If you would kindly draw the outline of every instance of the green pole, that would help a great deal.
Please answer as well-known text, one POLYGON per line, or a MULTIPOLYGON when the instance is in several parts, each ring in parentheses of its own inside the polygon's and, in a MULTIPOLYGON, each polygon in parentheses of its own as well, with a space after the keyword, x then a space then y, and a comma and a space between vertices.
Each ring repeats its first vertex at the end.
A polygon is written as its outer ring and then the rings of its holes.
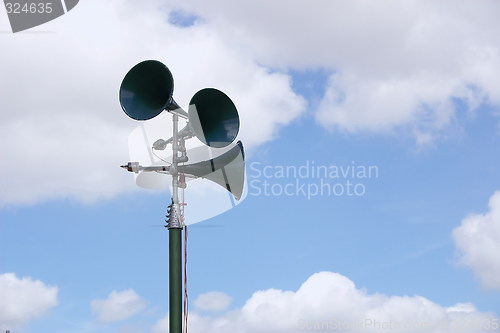
POLYGON ((172 202, 169 210, 167 227, 169 231, 169 333, 182 333, 182 262, 181 258, 182 252, 182 240, 181 236, 182 230, 182 225, 179 208, 178 192, 179 184, 179 179, 177 171, 179 146, 178 137, 178 115, 173 113, 173 125, 172 148, 173 155, 172 158, 172 202))
POLYGON ((169 333, 181 333, 182 329, 182 262, 181 258, 182 248, 182 240, 181 236, 182 230, 181 228, 170 228, 169 231, 169 324, 170 326, 169 333))

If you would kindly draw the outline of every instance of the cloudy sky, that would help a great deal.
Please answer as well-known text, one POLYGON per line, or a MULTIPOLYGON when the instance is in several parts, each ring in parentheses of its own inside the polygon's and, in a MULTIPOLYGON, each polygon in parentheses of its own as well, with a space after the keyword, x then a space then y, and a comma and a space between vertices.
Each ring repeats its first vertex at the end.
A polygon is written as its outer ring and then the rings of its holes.
MULTIPOLYGON (((0 159, 0 331, 74 333, 168 332, 168 233, 161 228, 170 197, 168 191, 138 189, 132 176, 117 167, 129 160, 128 136, 139 124, 123 114, 117 98, 121 79, 134 64, 150 58, 164 62, 175 75, 175 100, 186 108, 193 93, 205 87, 216 87, 231 97, 242 119, 239 136, 246 148, 248 193, 244 201, 232 210, 189 227, 189 332, 308 332, 316 330, 358 332, 469 332, 500 331, 500 20, 500 1, 422 0, 209 1, 193 0, 178 1, 84 0, 64 16, 30 30, 12 34, 5 10, 0 9, 0 159)), ((194 182, 186 189, 203 193, 194 182)), ((214 204, 214 197, 204 196, 203 203, 214 204)))

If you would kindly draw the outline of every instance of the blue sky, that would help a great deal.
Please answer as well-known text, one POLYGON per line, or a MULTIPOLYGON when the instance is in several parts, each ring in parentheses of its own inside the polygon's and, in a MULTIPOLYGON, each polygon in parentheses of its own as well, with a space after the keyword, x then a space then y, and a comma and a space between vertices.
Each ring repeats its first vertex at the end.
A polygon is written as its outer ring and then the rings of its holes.
POLYGON ((158 59, 171 68, 176 83, 174 98, 184 107, 196 91, 209 85, 227 92, 238 108, 242 123, 239 137, 246 147, 248 195, 235 209, 189 227, 190 332, 303 332, 322 322, 365 322, 365 326, 348 332, 377 331, 366 320, 404 324, 426 321, 434 326, 412 332, 439 332, 437 325, 445 323, 449 333, 461 328, 458 323, 481 323, 465 332, 495 331, 500 313, 500 153, 500 92, 497 78, 500 73, 499 25, 494 14, 499 5, 495 1, 464 2, 409 2, 403 7, 395 1, 310 2, 298 1, 285 14, 282 3, 216 1, 210 6, 200 1, 148 1, 142 5, 116 0, 104 4, 86 0, 66 15, 26 33, 10 34, 6 14, 0 14, 2 50, 0 111, 4 120, 0 127, 2 167, 0 183, 0 329, 19 332, 165 332, 168 307, 168 233, 163 227, 169 193, 136 188, 133 177, 117 167, 128 161, 127 136, 138 125, 120 110, 117 91, 127 69, 145 59, 158 59), (377 168, 373 177, 258 177, 262 171, 306 166, 377 168), (361 195, 303 195, 296 184, 313 187, 323 181, 332 185, 351 181, 364 190, 361 195), (255 195, 265 180, 278 191, 288 185, 294 195, 255 195))

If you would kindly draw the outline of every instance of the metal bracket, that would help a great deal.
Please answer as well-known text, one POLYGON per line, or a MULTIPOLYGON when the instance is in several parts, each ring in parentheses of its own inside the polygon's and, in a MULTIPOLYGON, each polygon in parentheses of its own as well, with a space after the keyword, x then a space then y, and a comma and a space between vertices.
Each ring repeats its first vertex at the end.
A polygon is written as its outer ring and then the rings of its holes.
POLYGON ((180 213, 179 204, 175 204, 172 199, 172 203, 168 206, 166 225, 164 226, 169 229, 176 228, 181 229, 184 227, 184 223, 182 221, 180 213))

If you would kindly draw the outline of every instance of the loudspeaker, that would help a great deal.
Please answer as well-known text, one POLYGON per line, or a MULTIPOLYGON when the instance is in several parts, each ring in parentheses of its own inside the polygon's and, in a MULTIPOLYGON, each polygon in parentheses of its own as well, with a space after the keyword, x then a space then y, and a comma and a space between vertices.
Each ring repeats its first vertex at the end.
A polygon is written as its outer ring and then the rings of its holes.
POLYGON ((236 145, 228 151, 212 159, 191 164, 181 165, 178 166, 178 171, 193 176, 208 179, 218 184, 234 195, 235 199, 239 200, 243 192, 245 177, 245 160, 243 145, 241 141, 238 141, 236 145))
POLYGON ((169 69, 161 62, 154 60, 146 60, 134 66, 125 76, 121 84, 119 92, 119 98, 122 109, 128 116, 136 120, 147 120, 155 117, 164 110, 174 110, 179 108, 178 104, 174 101, 173 96, 174 84, 173 77, 169 69))
POLYGON ((189 123, 192 131, 199 140, 210 147, 219 148, 225 147, 234 141, 238 133, 240 124, 237 110, 234 104, 229 97, 219 90, 212 88, 206 88, 197 92, 191 99, 188 112, 189 118, 189 123))

